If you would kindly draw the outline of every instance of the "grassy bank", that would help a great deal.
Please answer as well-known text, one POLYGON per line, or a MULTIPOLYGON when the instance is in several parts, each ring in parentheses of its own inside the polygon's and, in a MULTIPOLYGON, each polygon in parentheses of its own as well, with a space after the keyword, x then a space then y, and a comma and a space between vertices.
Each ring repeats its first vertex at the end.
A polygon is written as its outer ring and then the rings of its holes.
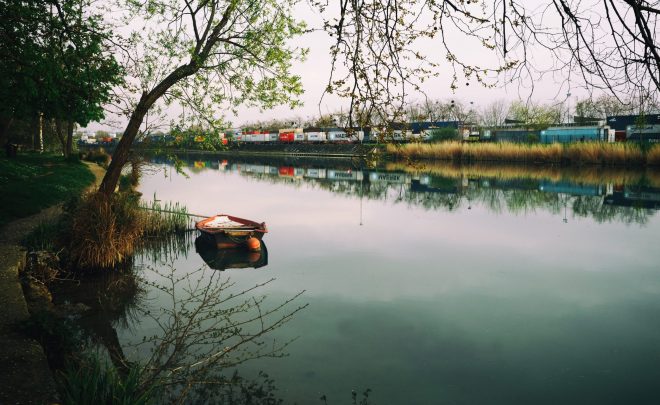
POLYGON ((67 200, 71 197, 79 194, 94 181, 94 176, 84 163, 73 161, 66 161, 60 156, 32 154, 21 154, 17 157, 10 159, 0 156, 0 193, 2 200, 0 207, 0 226, 13 220, 31 215, 43 209, 67 200))
POLYGON ((415 143, 402 145, 388 145, 387 152, 398 158, 421 160, 442 160, 466 163, 477 162, 538 163, 577 165, 632 166, 660 166, 660 145, 655 145, 645 151, 636 144, 624 143, 577 143, 564 145, 558 144, 549 144, 485 143, 473 143, 445 142, 430 144, 415 143))

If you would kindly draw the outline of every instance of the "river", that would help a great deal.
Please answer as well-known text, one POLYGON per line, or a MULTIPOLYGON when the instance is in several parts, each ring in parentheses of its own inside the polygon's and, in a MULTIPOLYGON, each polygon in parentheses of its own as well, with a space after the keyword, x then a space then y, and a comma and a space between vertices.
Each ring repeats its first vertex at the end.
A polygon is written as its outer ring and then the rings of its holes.
MULTIPOLYGON (((201 277, 231 278, 235 292, 275 278, 250 294, 267 299, 263 307, 273 307, 302 292, 283 312, 308 305, 264 338, 265 342, 288 343, 286 357, 249 360, 236 368, 247 377, 264 370, 274 381, 277 396, 291 403, 349 404, 353 389, 358 395, 370 388, 369 401, 376 404, 644 404, 659 403, 660 357, 660 218, 660 175, 652 172, 505 167, 412 166, 398 163, 372 169, 347 161, 246 161, 209 158, 184 162, 183 176, 167 161, 156 161, 142 178, 140 189, 144 198, 183 203, 191 213, 209 214, 226 213, 268 223, 263 257, 233 257, 218 265, 222 270, 206 270, 201 277)), ((152 283, 156 277, 146 269, 170 265, 183 275, 206 265, 189 237, 186 246, 168 254, 143 254, 134 263, 152 283)), ((138 314, 114 325, 127 354, 133 353, 129 345, 158 330, 153 321, 138 314)), ((146 287, 144 303, 153 311, 171 304, 166 294, 146 287)))

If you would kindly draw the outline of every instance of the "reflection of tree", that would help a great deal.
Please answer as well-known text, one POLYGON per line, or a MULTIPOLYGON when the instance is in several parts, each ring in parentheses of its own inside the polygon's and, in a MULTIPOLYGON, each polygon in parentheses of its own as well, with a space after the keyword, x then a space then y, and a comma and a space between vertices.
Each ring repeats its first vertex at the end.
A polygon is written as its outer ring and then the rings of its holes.
POLYGON ((185 274, 179 273, 170 266, 162 270, 152 269, 153 275, 148 283, 153 292, 159 294, 163 300, 162 308, 146 311, 143 315, 155 324, 156 332, 143 337, 142 341, 134 344, 142 350, 148 348, 150 353, 145 360, 142 384, 146 387, 154 385, 160 387, 165 402, 178 403, 192 399, 196 402, 207 402, 223 391, 215 388, 231 383, 232 377, 226 375, 227 370, 250 359, 282 356, 282 351, 290 342, 268 342, 268 333, 282 326, 307 305, 290 308, 292 304, 302 293, 275 305, 267 304, 265 296, 255 296, 259 289, 270 283, 272 279, 238 291, 232 291, 234 284, 220 273, 204 268, 185 274))
POLYGON ((648 223, 650 217, 649 210, 636 207, 624 207, 608 205, 602 203, 602 198, 583 196, 572 197, 572 211, 574 216, 581 217, 586 217, 593 218, 597 223, 612 222, 621 222, 627 224, 635 223, 644 225, 648 223))

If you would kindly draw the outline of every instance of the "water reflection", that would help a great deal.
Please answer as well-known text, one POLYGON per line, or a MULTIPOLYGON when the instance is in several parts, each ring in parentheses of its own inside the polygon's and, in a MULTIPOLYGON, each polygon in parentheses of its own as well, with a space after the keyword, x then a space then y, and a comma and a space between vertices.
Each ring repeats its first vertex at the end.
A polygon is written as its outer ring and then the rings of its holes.
POLYGON ((209 238, 204 235, 200 235, 195 240, 195 247, 197 252, 209 268, 222 271, 228 269, 259 268, 268 265, 268 251, 265 242, 261 240, 261 249, 258 251, 251 251, 245 248, 222 249, 218 249, 213 241, 209 241, 209 238))
MULTIPOLYGON (((555 214, 564 213, 564 217, 589 217, 599 222, 646 223, 660 206, 660 174, 654 171, 620 170, 588 167, 564 169, 553 167, 495 166, 476 165, 470 166, 457 166, 449 164, 419 165, 392 163, 377 169, 367 168, 350 161, 306 161, 268 160, 251 158, 247 161, 225 159, 219 160, 184 160, 194 173, 204 169, 235 173, 260 181, 297 187, 304 185, 362 199, 381 200, 421 207, 431 210, 446 210, 471 209, 473 204, 481 204, 496 213, 506 212, 520 214, 543 210, 555 214)), ((153 163, 166 163, 168 161, 156 158, 153 163)))

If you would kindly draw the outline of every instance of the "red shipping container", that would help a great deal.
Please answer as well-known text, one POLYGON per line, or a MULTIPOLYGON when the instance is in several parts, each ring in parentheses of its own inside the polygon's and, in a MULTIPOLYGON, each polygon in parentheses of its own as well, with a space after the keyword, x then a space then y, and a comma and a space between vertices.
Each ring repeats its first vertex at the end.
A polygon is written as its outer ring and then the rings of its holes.
POLYGON ((285 132, 279 134, 279 138, 280 142, 293 142, 294 140, 294 133, 292 132, 285 132))

